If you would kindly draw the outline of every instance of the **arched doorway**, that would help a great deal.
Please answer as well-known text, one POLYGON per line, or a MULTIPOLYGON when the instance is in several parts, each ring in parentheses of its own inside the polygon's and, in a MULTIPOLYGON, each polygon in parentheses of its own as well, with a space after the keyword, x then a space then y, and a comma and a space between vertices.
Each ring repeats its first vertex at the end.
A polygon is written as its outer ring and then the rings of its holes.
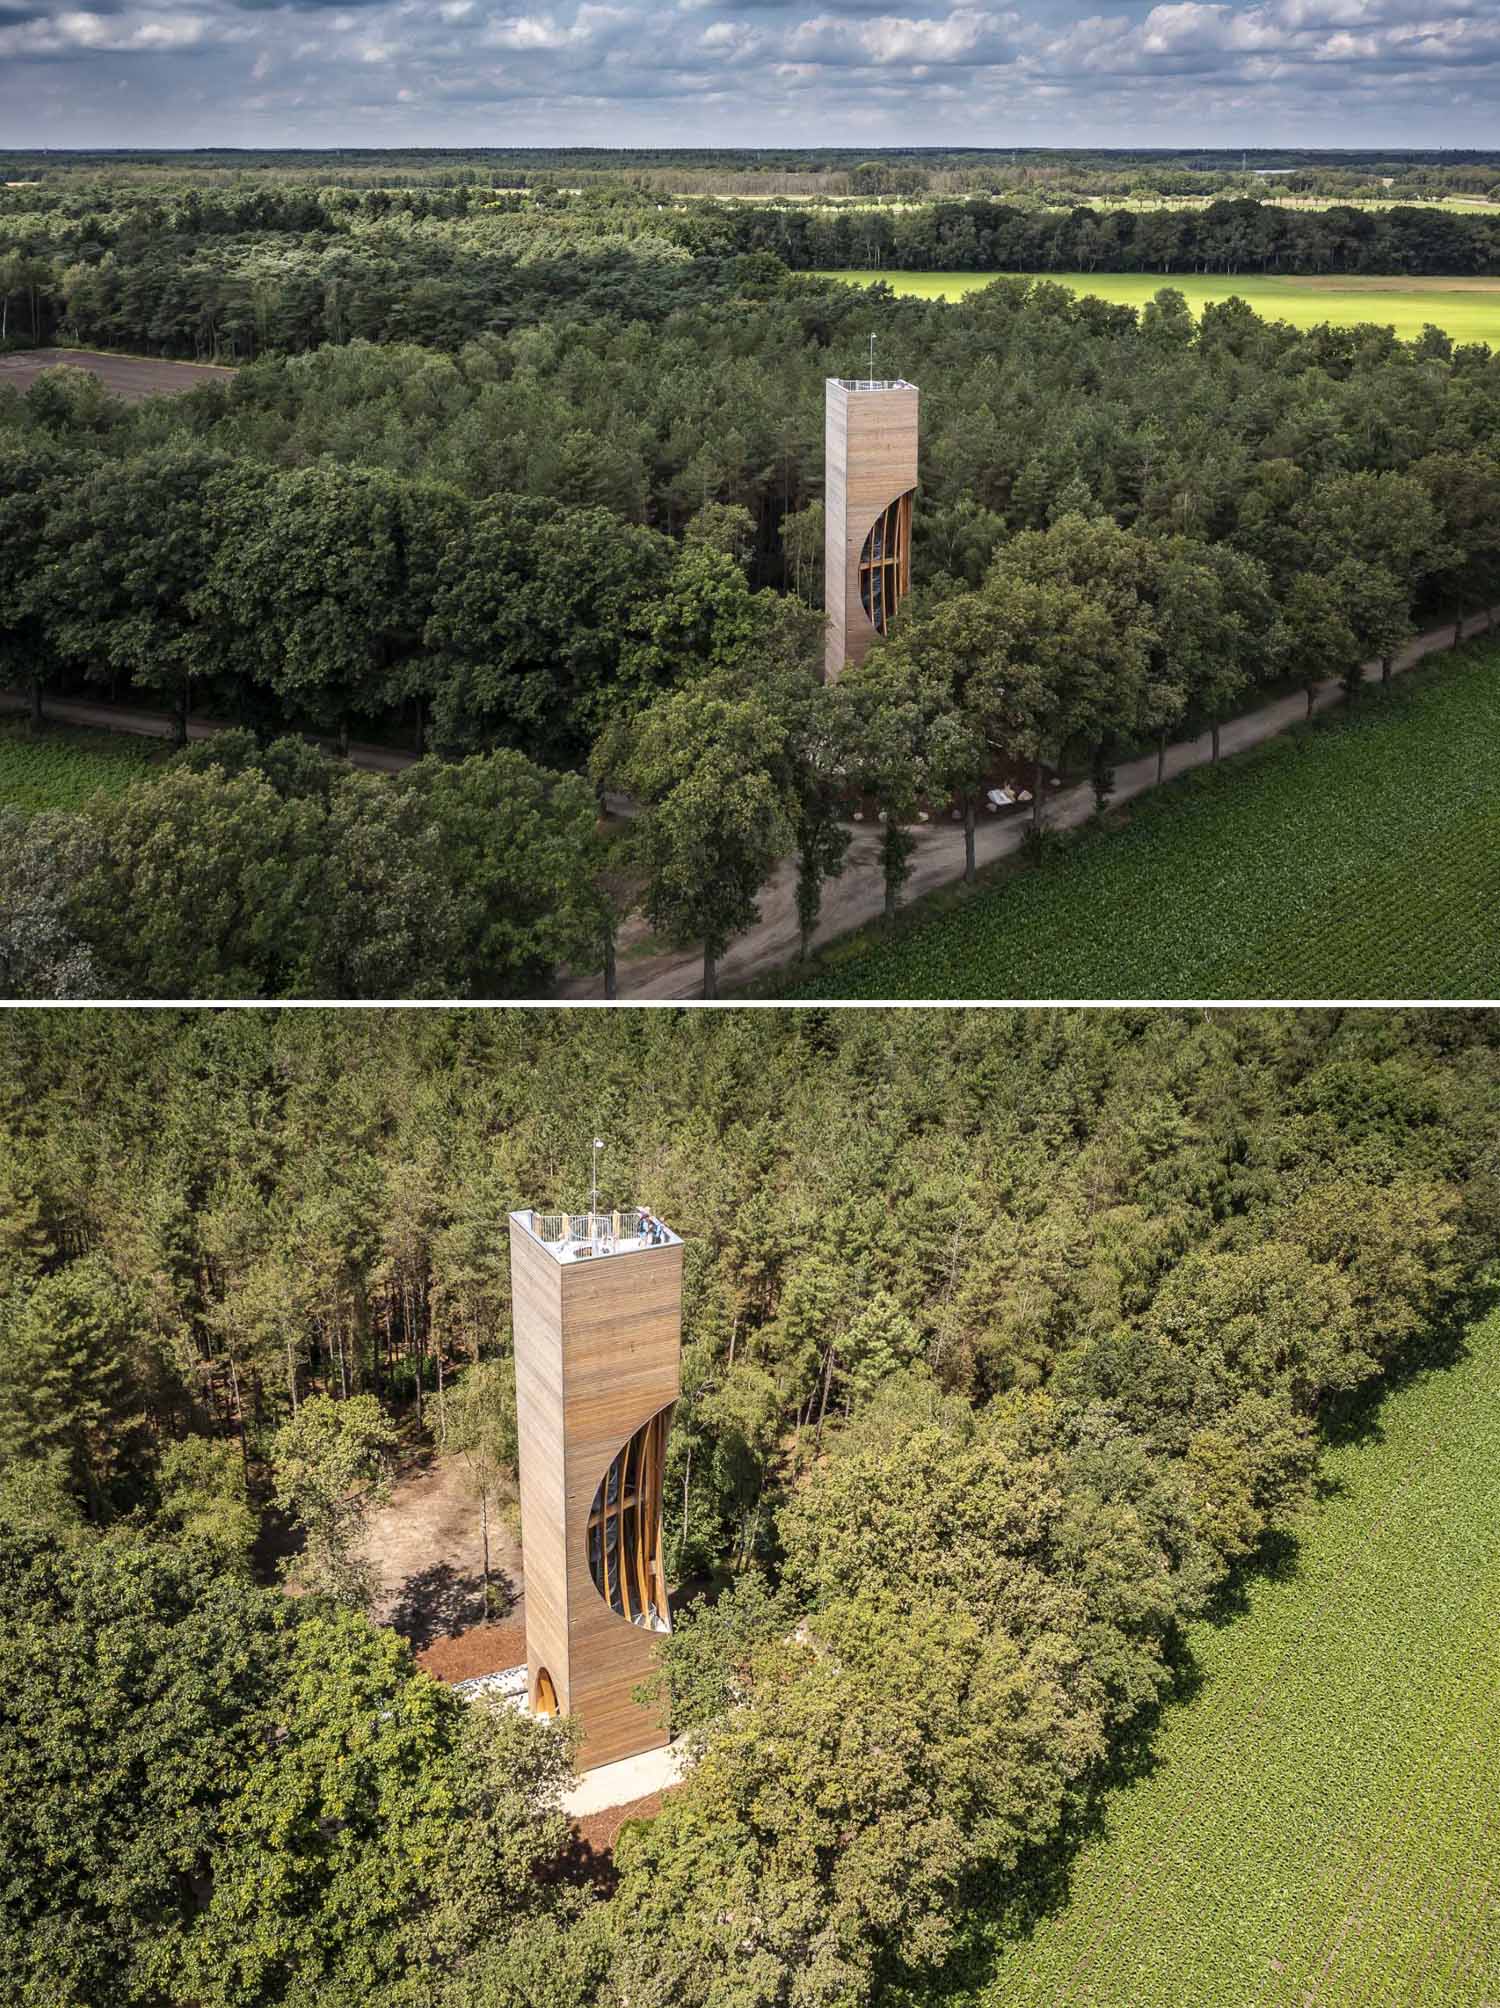
POLYGON ((537 1675, 534 1705, 534 1713, 545 1716, 555 1716, 559 1713, 556 1692, 550 1675, 545 1668, 540 1668, 537 1675))

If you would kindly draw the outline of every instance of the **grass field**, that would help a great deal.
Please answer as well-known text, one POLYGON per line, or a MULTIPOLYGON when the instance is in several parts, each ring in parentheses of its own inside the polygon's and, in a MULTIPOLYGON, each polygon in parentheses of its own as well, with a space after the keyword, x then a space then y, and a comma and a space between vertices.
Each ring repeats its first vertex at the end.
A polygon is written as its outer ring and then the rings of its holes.
POLYGON ((943 2000, 979 2008, 1421 2008, 1494 2008, 1500 1997, 1500 1485, 1500 1316, 1493 1315, 1468 1334, 1466 1356, 1386 1397, 1368 1435, 1333 1448, 1327 1462, 1333 1493, 1307 1512, 1289 1565, 1249 1582, 1245 1608, 1224 1625, 1198 1624, 1189 1636, 1197 1690, 1166 1714, 1147 1775, 1107 1797, 1103 1831, 1074 1857, 1064 1903, 1002 1949, 975 1991, 944 1992, 943 2000))
MULTIPOLYGON (((1340 198, 1318 195, 1276 195, 1269 188, 1256 192, 1254 199, 1266 208, 1317 212, 1336 207, 1378 212, 1395 207, 1418 207, 1448 214, 1494 214, 1497 204, 1485 197, 1446 196, 1419 203, 1398 195, 1340 198)), ((1205 195, 1164 197, 1154 196, 1117 198, 1093 195, 1068 198, 1063 207, 1083 206, 1107 210, 1119 208, 1141 211, 1206 209, 1224 197, 1205 195)))
POLYGON ((875 932, 834 948, 789 995, 851 998, 1500 998, 1500 645, 1478 641, 1382 690, 1370 685, 1355 711, 1139 797, 1102 828, 1089 828, 1041 868, 1022 868, 885 939, 875 932))
MULTIPOLYGON (((1500 279, 1313 278, 1240 276, 1225 278, 1188 275, 1050 273, 1017 275, 1047 280, 1115 302, 1140 307, 1165 286, 1181 291, 1195 312, 1208 303, 1237 295, 1263 316, 1307 328, 1322 323, 1392 325, 1402 339, 1416 337, 1427 322, 1443 328, 1457 343, 1484 342, 1500 348, 1500 279)), ((916 297, 955 299, 991 283, 1002 274, 963 272, 840 271, 819 275, 859 285, 881 280, 898 292, 916 297)))
POLYGON ((0 806, 16 806, 30 813, 41 809, 78 807, 99 789, 116 794, 166 758, 169 750, 162 741, 108 732, 60 727, 47 729, 40 737, 33 737, 24 721, 8 717, 0 720, 0 806))

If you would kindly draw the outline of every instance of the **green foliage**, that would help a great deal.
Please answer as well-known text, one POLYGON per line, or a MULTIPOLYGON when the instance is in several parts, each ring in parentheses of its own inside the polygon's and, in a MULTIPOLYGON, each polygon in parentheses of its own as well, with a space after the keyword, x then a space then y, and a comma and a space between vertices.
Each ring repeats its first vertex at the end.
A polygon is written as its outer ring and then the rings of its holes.
MULTIPOLYGON (((713 1737, 689 1779, 650 1825, 623 1836, 616 1852, 621 1878, 616 1898, 620 1990, 630 2001, 732 2004, 738 2008, 785 2002, 839 2005, 865 1999, 876 1975, 902 1953, 914 1963, 941 1957, 952 1936, 952 1906, 965 1859, 963 1838, 940 1767, 940 1746, 923 1732, 923 1704, 933 1693, 924 1681, 907 1704, 900 1677, 919 1677, 923 1660, 902 1650, 904 1634, 870 1614, 888 1669, 898 1653, 896 1682, 843 1664, 811 1641, 780 1647, 761 1675, 764 1693, 730 1716, 713 1737)), ((929 1669, 933 1687, 953 1671, 946 1663, 929 1669)))
POLYGON ((222 1839, 225 1810, 247 1770, 261 1759, 261 1716, 277 1684, 286 1606, 217 1569, 207 1550, 151 1551, 108 1543, 70 1552, 12 1539, 3 1544, 0 1591, 0 1845, 6 1865, 6 1901, 0 1914, 7 1998, 29 2008, 112 2000, 161 2008, 181 1997, 182 1960, 202 1889, 222 1839))
POLYGON ((609 1912, 605 1906, 584 1903, 533 1918, 522 1918, 507 1939, 488 1938, 475 1948, 469 1962, 453 1978, 442 1997, 444 2008, 599 2008, 606 2003, 615 2008, 618 1955, 609 1912))
MULTIPOLYGON (((459 941, 446 959, 445 974, 462 972, 465 987, 483 996, 544 986, 556 965, 567 960, 586 967, 592 964, 603 904, 593 881, 595 805, 591 791, 578 776, 550 776, 517 754, 502 752, 457 763, 422 762, 399 777, 395 792, 412 797, 437 828, 441 870, 453 885, 459 941)), ((432 952, 420 939, 413 955, 417 971, 432 952)), ((388 973, 388 994, 407 995, 407 985, 388 973)))
MULTIPOLYGON (((97 186, 6 194, 0 250, 17 215, 45 217, 46 255, 15 242, 34 313, 121 347, 149 296, 153 347, 179 341, 261 358, 180 401, 128 406, 52 371, 0 409, 0 663, 34 701, 57 673, 109 680, 114 695, 205 706, 258 732, 362 729, 463 757, 496 751, 625 782, 633 721, 690 692, 770 708, 783 730, 767 745, 726 718, 698 766, 727 813, 715 820, 692 789, 650 802, 638 834, 652 927, 707 947, 749 923, 766 851, 795 854, 803 947, 848 843, 838 818, 851 783, 876 795, 889 910, 910 874, 909 823, 955 804, 970 844, 985 782, 1033 761, 1078 768, 1190 725, 1218 729, 1264 682, 1354 679, 1366 653, 1385 659, 1419 625, 1500 593, 1492 530, 1500 404, 1480 352, 1431 332, 1406 345, 1379 328, 1263 322, 1240 300, 1193 314, 1145 269, 1294 270, 1302 231, 1324 247, 1311 269, 1364 271, 1383 232, 1408 272, 1470 254, 1417 210, 1329 222, 1234 199, 1188 215, 997 203, 985 181, 967 199, 900 210, 647 200, 640 186, 506 192, 262 188, 157 206, 122 197, 117 166, 97 186), (916 591, 884 653, 825 718, 771 690, 816 590, 823 380, 873 329, 923 386, 926 423, 916 591), (824 259, 941 266, 962 246, 980 263, 1056 266, 1070 246, 1091 265, 1140 268, 1142 312, 1014 277, 950 307, 795 276, 824 259)), ((207 980, 193 941, 155 941, 161 921, 132 912, 97 987, 133 994, 486 995, 545 992, 560 961, 582 968, 610 938, 614 915, 590 891, 601 860, 574 852, 580 807, 533 767, 501 813, 532 834, 541 797, 545 868, 495 879, 504 831, 468 878, 459 862, 483 807, 434 822, 330 781, 316 871, 327 887, 314 939, 282 925, 277 886, 235 799, 213 832, 208 804, 163 797, 163 819, 194 859, 160 872, 161 903, 205 902, 207 980), (280 963, 232 921, 264 908, 280 963)), ((33 954, 35 991, 68 982, 68 953, 33 954)), ((286 831, 287 879, 306 873, 304 846, 286 831)), ((155 878, 115 863, 147 909, 155 878)))
POLYGON ((216 1552, 225 1570, 247 1570, 250 1552, 258 1530, 258 1518, 247 1497, 243 1455, 233 1442, 216 1442, 200 1435, 166 1447, 159 1460, 156 1474, 160 1495, 159 1524, 175 1537, 200 1543, 216 1552))
POLYGON ((1469 1332, 1459 1362, 1392 1395, 1374 1428, 1357 1427, 1328 1453, 1329 1498, 1295 1521, 1295 1551, 1284 1566, 1247 1578, 1234 1622, 1195 1624, 1187 1634, 1190 1695, 1164 1718, 1152 1769, 1110 1803, 1107 1826, 1086 1842, 1061 1886, 1021 1935, 997 1913, 982 1921, 968 1985, 901 1998, 1044 2008, 1075 1998, 1080 1967, 1100 2008, 1250 1999, 1368 2002, 1420 1975, 1420 1998, 1450 2008, 1473 2001, 1500 1950, 1484 1891, 1497 1863, 1491 1809, 1500 1790, 1493 1682, 1487 1679, 1500 1540, 1496 1493, 1487 1476, 1500 1452, 1500 1328, 1493 1316, 1469 1332))
POLYGON ((70 1483, 69 1460, 65 1450, 56 1450, 41 1456, 8 1459, 0 1469, 0 1530, 35 1540, 52 1540, 63 1548, 84 1544, 95 1534, 70 1483))
POLYGON ((7 718, 0 722, 0 804, 31 813, 46 809, 79 809, 100 791, 116 795, 159 764, 163 749, 151 739, 103 731, 50 727, 38 736, 21 723, 7 718))
MULTIPOLYGON (((111 1606, 146 1567, 277 1613, 267 1691, 242 1724, 238 1618, 215 1629, 216 1673, 190 1676, 196 1705, 232 1688, 206 1737, 232 1750, 225 1786, 173 1755, 201 1816, 114 1910, 106 1844, 63 1859, 56 1918, 30 1811, 15 1812, 23 1923, 84 2001, 110 1945, 126 2003, 405 2002, 603 2004, 858 2003, 964 1978, 974 1917, 986 1906, 1010 1933, 1089 1827, 1100 1791, 1148 1752, 1196 1612, 1233 1610, 1244 1561, 1274 1556, 1378 1383, 1443 1359, 1446 1327, 1492 1280, 1499 1222, 1500 1044, 1488 1013, 810 1013, 10 1014, 0 1022, 0 1341, 7 1447, 0 1518, 111 1606), (668 1571, 710 1570, 733 1586, 673 1633, 660 1677, 704 1760, 656 1820, 621 1837, 615 1895, 557 1894, 564 1744, 514 1715, 480 1718, 412 1672, 404 1646, 335 1604, 360 1595, 361 1505, 378 1492, 401 1390, 447 1358, 446 1426, 498 1493, 510 1486, 509 1291, 493 1222, 527 1201, 581 1204, 595 1134, 610 1135, 605 1204, 645 1200, 685 1235, 686 1352, 666 1475, 668 1571), (236 1566, 245 1523, 231 1458, 268 1452, 278 1498, 307 1528, 309 1598, 250 1592, 236 1566)), ((17 1639, 0 1644, 21 1710, 81 1792, 94 1789, 72 1714, 80 1673, 57 1677, 46 1640, 91 1668, 103 1652, 53 1618, 57 1591, 18 1590, 17 1639)), ((137 1683, 175 1649, 127 1628, 114 1639, 137 1683)), ((197 1608, 201 1590, 146 1587, 146 1608, 197 1608)), ((143 1746, 132 1687, 110 1738, 143 1746)), ((103 1767, 113 1821, 141 1796, 103 1767)), ((24 2000, 48 1998, 18 1954, 24 2000)))
POLYGON ((346 1613, 315 1617, 223 1568, 211 1549, 192 1541, 151 1550, 111 1540, 67 1553, 49 1541, 3 1539, 0 1545, 0 1833, 6 1867, 6 1903, 0 1916, 6 1999, 20 2004, 118 2002, 156 2008, 190 2000, 215 2008, 429 2001, 455 1963, 549 1908, 535 1871, 558 1854, 567 1830, 556 1803, 569 1772, 569 1740, 558 1727, 470 1705, 414 1670, 405 1643, 346 1613))
MULTIPOLYGON (((1223 304, 1242 302, 1269 323, 1280 322, 1300 330, 1386 328, 1405 341, 1417 341, 1425 327, 1437 325, 1461 343, 1483 343, 1493 348, 1500 342, 1500 307, 1491 286, 1458 285, 1436 273, 1429 284, 1378 275, 1332 278, 1326 257, 1304 278, 1243 269, 1218 276, 1181 268, 1172 275, 1171 285, 1201 317, 1223 304)), ((822 275, 850 283, 887 286, 901 297, 956 302, 995 283, 995 270, 885 271, 827 271, 822 275)), ((1159 265, 1155 271, 1047 270, 1046 281, 1088 298, 1143 311, 1164 284, 1159 265)))
POLYGON ((316 812, 310 803, 280 801, 268 783, 252 770, 233 777, 179 768, 92 811, 100 848, 99 862, 77 889, 78 927, 117 996, 255 996, 284 990, 306 995, 322 879, 316 812))
POLYGON ((76 907, 79 883, 99 865, 99 843, 95 829, 86 817, 58 810, 27 817, 18 810, 0 805, 0 997, 80 1001, 100 994, 105 988, 90 945, 85 941, 76 907))
POLYGON ((412 1669, 408 1646, 347 1613, 299 1625, 259 1758, 248 1766, 226 1815, 211 1898, 189 1947, 184 1977, 189 1993, 212 2008, 425 2000, 439 1970, 536 1902, 532 1875, 562 1847, 567 1827, 555 1804, 570 1773, 568 1741, 561 1731, 510 1712, 474 1706, 412 1669))
POLYGON ((0 1463, 56 1460, 54 1470, 66 1470, 68 1487, 94 1521, 103 1521, 125 1498, 142 1461, 144 1417, 140 1409, 144 1337, 139 1306, 103 1260, 85 1257, 0 1299, 0 1463))
POLYGON ((771 1586, 762 1575, 742 1576, 718 1598, 689 1605, 675 1618, 673 1631, 662 1640, 659 1659, 673 1733, 693 1736, 696 1747, 727 1711, 745 1701, 753 1688, 755 1656, 793 1630, 798 1606, 788 1591, 771 1586))
POLYGON ((440 744, 464 746, 498 737, 564 757, 577 758, 619 703, 636 695, 621 689, 622 665, 653 595, 663 587, 672 555, 665 539, 637 525, 622 523, 605 507, 569 508, 539 498, 501 495, 482 501, 444 551, 426 631, 426 643, 441 653, 434 692, 434 732, 440 744))
POLYGON ((841 954, 826 968, 787 985, 788 994, 839 997, 996 997, 1493 996, 1500 985, 1492 935, 1480 920, 1500 893, 1496 815, 1489 779, 1500 742, 1500 689, 1493 646, 1475 642, 1450 666, 1410 675, 1383 697, 1301 739, 1284 740, 1230 769, 1196 775, 1130 805, 1128 826, 1077 839, 1064 870, 1010 881, 896 941, 841 954))
POLYGON ((277 1504, 300 1520, 307 1537, 306 1551, 287 1565, 307 1589, 325 1593, 337 1603, 357 1610, 367 1607, 374 1593, 369 1560, 360 1550, 367 1513, 389 1496, 388 1458, 398 1442, 396 1432, 374 1395, 357 1394, 339 1402, 322 1395, 309 1397, 277 1432, 270 1448, 277 1504))
POLYGON ((970 1612, 976 1622, 1036 1651, 1047 1666, 1069 1664, 1068 1689, 1084 1720, 1083 1741, 1097 1743, 1104 1723, 1123 1723, 1167 1684, 1161 1651, 1175 1618, 1200 1598, 1211 1574, 1194 1541, 1180 1488, 1104 1436, 1076 1453, 1087 1477, 1076 1475, 1053 1437, 1046 1402, 999 1406, 977 1424, 964 1405, 940 1400, 924 1383, 894 1380, 841 1437, 813 1481, 790 1499, 780 1518, 788 1584, 816 1607, 881 1604, 912 1616, 932 1600, 970 1612), (1089 1664, 1078 1647, 1090 1635, 1089 1664))
POLYGON ((452 763, 427 758, 392 778, 352 771, 297 738, 284 737, 261 749, 248 730, 216 734, 175 754, 166 772, 111 799, 94 797, 84 817, 44 816, 28 825, 0 807, 17 840, 0 868, 16 890, 0 921, 0 981, 17 994, 405 996, 528 993, 547 987, 559 962, 595 958, 604 909, 592 794, 579 777, 552 775, 505 751, 452 763))
POLYGON ((756 896, 792 837, 789 807, 779 771, 785 765, 785 735, 773 713, 754 696, 731 699, 705 690, 688 690, 660 700, 646 712, 611 728, 595 753, 596 774, 628 789, 641 806, 631 834, 631 850, 646 875, 643 909, 651 923, 676 945, 703 943, 706 996, 715 995, 714 968, 732 937, 759 917, 756 896))
POLYGON ((234 466, 227 453, 175 441, 128 459, 105 461, 68 488, 46 529, 51 558, 45 577, 49 631, 58 655, 100 679, 126 672, 154 703, 165 699, 177 713, 178 738, 185 738, 188 705, 193 688, 213 670, 220 654, 211 611, 199 605, 198 592, 211 567, 222 533, 209 497, 234 466))

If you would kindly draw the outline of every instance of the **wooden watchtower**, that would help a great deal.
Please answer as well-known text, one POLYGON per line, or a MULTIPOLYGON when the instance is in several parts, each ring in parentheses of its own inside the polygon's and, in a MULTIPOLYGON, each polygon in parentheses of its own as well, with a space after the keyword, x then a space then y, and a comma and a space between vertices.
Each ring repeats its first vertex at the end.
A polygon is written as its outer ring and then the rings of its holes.
POLYGON ((861 662, 874 636, 884 633, 910 586, 912 505, 918 477, 919 399, 917 387, 903 380, 827 379, 825 406, 825 680, 835 681, 846 664, 861 662))
POLYGON ((529 1695, 533 1710, 573 1715, 584 1729, 579 1765, 588 1769, 667 1744, 669 1734, 659 1712, 640 1706, 631 1692, 653 1669, 656 1641, 671 1625, 662 1553, 662 1480, 667 1429, 680 1386, 682 1241, 659 1224, 646 1233, 637 1213, 544 1214, 528 1209, 510 1215, 520 1485, 529 1695))

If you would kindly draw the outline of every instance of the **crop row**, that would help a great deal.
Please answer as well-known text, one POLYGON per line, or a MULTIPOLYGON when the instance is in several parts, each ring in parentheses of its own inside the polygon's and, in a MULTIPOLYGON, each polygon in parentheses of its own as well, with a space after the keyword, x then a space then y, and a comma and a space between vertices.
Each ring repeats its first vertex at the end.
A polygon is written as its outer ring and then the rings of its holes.
POLYGON ((1493 779, 1500 766, 1500 652, 1490 644, 1366 702, 1363 711, 1307 736, 1278 742, 1253 759, 1194 777, 1133 803, 1125 827, 1086 833, 1058 862, 1001 882, 927 925, 829 964, 810 979, 802 994, 857 997, 1184 996, 1491 996, 1500 993, 1500 810, 1493 779))
POLYGON ((1193 1699, 1168 1713, 1151 1774, 1107 1802, 1105 1835, 1078 1856, 1066 1905, 1004 1951, 982 1996, 985 2007, 1180 2008, 1233 2001, 1240 2008, 1375 2008, 1375 2004, 1470 2004, 1500 1999, 1500 1700, 1494 1675, 1500 1625, 1500 1316, 1474 1332, 1468 1359, 1386 1400, 1379 1440, 1339 1448, 1329 1459, 1338 1494, 1305 1517, 1294 1571, 1251 1584, 1248 1610, 1223 1627, 1197 1626, 1189 1643, 1202 1684, 1193 1699))

